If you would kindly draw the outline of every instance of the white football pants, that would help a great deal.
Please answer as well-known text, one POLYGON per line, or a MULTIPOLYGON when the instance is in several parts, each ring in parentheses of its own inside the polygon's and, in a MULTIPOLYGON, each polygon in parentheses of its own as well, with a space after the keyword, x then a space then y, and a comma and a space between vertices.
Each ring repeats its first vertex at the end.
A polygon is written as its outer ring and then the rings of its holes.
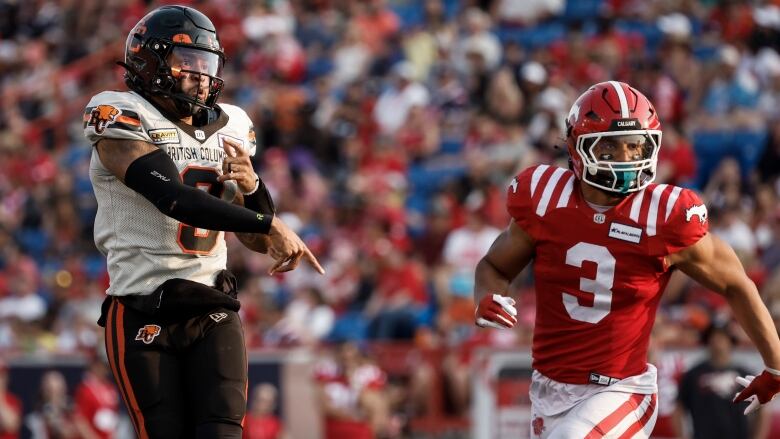
POLYGON ((531 438, 536 439, 594 439, 601 438, 630 439, 628 438, 645 439, 649 438, 657 420, 657 394, 642 394, 611 391, 606 391, 596 394, 580 402, 569 410, 553 416, 541 416, 532 409, 531 438))

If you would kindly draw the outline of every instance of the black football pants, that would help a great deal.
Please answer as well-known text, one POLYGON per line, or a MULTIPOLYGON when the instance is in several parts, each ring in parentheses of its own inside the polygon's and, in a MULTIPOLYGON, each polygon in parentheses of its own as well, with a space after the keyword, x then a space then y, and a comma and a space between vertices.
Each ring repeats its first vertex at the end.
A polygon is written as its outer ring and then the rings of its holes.
POLYGON ((145 314, 123 304, 120 298, 109 297, 107 301, 105 342, 110 366, 139 438, 163 439, 192 438, 202 439, 233 438, 240 439, 246 407, 247 379, 247 360, 241 323, 237 312, 223 308, 215 308, 194 316, 170 318, 145 314))

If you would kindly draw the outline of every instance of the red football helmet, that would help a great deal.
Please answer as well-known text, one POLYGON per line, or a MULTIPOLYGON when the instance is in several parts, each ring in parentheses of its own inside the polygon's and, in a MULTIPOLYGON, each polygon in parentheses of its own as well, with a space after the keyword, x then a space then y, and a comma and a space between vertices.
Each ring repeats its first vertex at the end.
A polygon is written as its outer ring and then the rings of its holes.
POLYGON ((586 183, 603 190, 622 194, 642 190, 655 179, 658 153, 661 143, 661 125, 653 105, 643 94, 627 84, 615 81, 608 81, 594 85, 579 97, 572 106, 566 121, 567 142, 572 168, 578 178, 586 183), (610 153, 612 145, 628 144, 631 156, 629 161, 617 161, 610 153))

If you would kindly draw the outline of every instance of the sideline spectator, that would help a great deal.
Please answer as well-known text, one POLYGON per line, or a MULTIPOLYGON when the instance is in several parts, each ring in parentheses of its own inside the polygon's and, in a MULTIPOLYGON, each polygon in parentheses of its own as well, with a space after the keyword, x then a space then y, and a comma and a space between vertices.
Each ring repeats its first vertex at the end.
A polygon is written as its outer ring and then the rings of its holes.
POLYGON ((743 415, 744 405, 732 404, 733 397, 741 388, 736 382, 736 377, 748 375, 747 370, 733 362, 732 353, 737 340, 728 323, 715 320, 702 335, 702 341, 707 347, 708 354, 706 359, 693 367, 684 374, 680 382, 677 412, 675 416, 678 435, 682 438, 705 439, 746 439, 750 438, 763 439, 768 438, 768 416, 767 409, 759 408, 756 414, 749 416, 743 415), (689 414, 692 420, 692 434, 688 434, 683 426, 685 414, 689 414))
POLYGON ((283 439, 287 438, 281 420, 274 414, 277 407, 277 397, 278 391, 272 384, 266 383, 262 383, 255 386, 252 390, 252 395, 249 405, 250 406, 246 416, 244 429, 242 439, 283 439))
POLYGON ((17 439, 21 436, 19 435, 22 415, 22 404, 18 397, 7 390, 9 373, 8 366, 0 359, 0 439, 17 439))
POLYGON ((68 395, 67 385, 63 375, 57 371, 48 371, 42 375, 39 392, 39 398, 34 411, 26 416, 24 422, 26 427, 35 439, 75 439, 79 437, 79 433, 74 423, 73 407, 68 395))
POLYGON ((95 353, 88 365, 80 384, 76 387, 74 401, 74 423, 81 439, 113 439, 119 423, 119 398, 115 384, 108 369, 107 359, 102 358, 100 353, 95 353))

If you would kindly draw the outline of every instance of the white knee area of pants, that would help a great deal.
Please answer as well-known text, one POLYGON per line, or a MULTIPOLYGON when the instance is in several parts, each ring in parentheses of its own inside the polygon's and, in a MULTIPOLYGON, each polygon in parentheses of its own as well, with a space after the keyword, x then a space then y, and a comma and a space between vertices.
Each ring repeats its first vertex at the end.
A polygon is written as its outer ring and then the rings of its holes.
POLYGON ((540 416, 534 413, 532 420, 541 417, 543 421, 537 423, 542 427, 541 435, 535 435, 533 423, 531 429, 531 438, 536 439, 558 439, 585 438, 597 425, 601 428, 606 428, 604 438, 618 438, 630 430, 636 430, 632 437, 636 439, 645 439, 649 437, 655 425, 658 413, 657 406, 657 398, 654 403, 652 394, 635 396, 639 401, 638 406, 627 411, 621 409, 635 394, 620 392, 603 392, 594 395, 584 400, 568 411, 555 416, 540 416), (652 410, 649 417, 645 418, 646 410, 652 410), (621 413, 611 417, 616 411, 621 413), (611 422, 605 420, 611 418, 611 422))

